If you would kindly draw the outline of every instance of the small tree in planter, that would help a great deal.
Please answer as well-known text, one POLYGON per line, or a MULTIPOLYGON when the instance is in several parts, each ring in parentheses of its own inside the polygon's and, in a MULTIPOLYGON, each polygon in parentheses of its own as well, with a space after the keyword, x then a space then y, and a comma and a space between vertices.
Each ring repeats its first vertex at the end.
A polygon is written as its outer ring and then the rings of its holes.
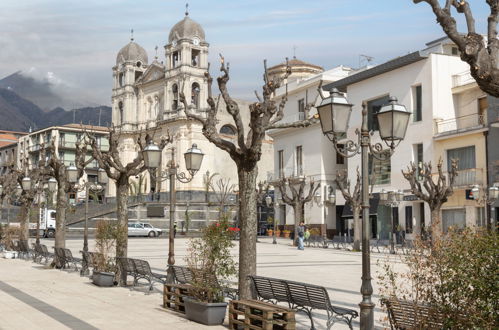
POLYGON ((97 222, 96 235, 96 249, 98 253, 95 267, 92 278, 93 279, 93 283, 99 286, 111 286, 114 284, 114 280, 116 276, 117 270, 113 252, 117 242, 124 235, 120 235, 120 226, 107 220, 101 220, 97 222))
POLYGON ((190 241, 186 262, 193 275, 192 283, 192 299, 186 299, 186 312, 187 318, 207 325, 222 324, 225 316, 227 303, 224 302, 223 289, 224 283, 237 273, 236 264, 231 255, 230 250, 233 246, 233 231, 230 226, 227 218, 225 217, 218 222, 204 228, 201 237, 190 241))

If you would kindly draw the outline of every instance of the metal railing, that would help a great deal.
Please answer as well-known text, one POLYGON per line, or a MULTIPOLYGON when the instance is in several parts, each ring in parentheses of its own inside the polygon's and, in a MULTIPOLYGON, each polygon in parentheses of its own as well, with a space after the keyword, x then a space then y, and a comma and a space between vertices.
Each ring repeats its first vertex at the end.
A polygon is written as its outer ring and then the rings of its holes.
MULTIPOLYGON (((485 183, 484 170, 481 168, 469 168, 471 169, 458 170, 457 172, 458 174, 454 182, 454 187, 468 187, 474 185, 481 185, 485 183)), ((448 172, 444 172, 448 181, 449 176, 448 172)), ((434 178, 438 176, 438 173, 433 173, 434 178)))
POLYGON ((446 134, 451 134, 458 133, 474 129, 477 129, 485 127, 487 121, 485 116, 477 113, 472 114, 449 119, 443 120, 435 120, 435 135, 446 134))

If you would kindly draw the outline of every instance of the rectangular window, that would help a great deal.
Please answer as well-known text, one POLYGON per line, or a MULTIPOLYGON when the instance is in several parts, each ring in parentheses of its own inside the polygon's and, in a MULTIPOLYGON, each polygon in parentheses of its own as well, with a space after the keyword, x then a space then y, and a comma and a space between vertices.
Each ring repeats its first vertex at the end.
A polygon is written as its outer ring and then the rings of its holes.
POLYGON ((415 122, 422 121, 422 87, 423 86, 419 85, 418 86, 414 86, 412 89, 413 107, 413 121, 415 122))
POLYGON ((487 120, 486 120, 488 105, 488 101, 487 97, 483 97, 478 99, 478 106, 479 124, 481 125, 485 125, 487 120))
POLYGON ((302 176, 303 174, 303 157, 302 146, 297 146, 296 149, 296 175, 298 176, 302 176))
POLYGON ((303 98, 298 100, 298 106, 299 120, 304 120, 305 118, 305 102, 303 98))
POLYGON ((412 206, 406 206, 405 209, 405 227, 406 233, 412 233, 413 231, 413 221, 412 210, 412 206))
POLYGON ((388 155, 389 151, 386 151, 384 157, 387 159, 381 160, 375 158, 371 155, 369 155, 369 173, 371 180, 372 184, 378 185, 379 184, 389 184, 391 180, 391 159, 388 155))
MULTIPOLYGON (((345 164, 345 157, 338 152, 336 152, 336 164, 340 164, 341 165, 345 164)), ((344 149, 344 145, 342 144, 338 144, 338 149, 342 150, 344 149)))
POLYGON ((458 170, 472 169, 476 167, 475 146, 469 146, 465 147, 447 150, 447 168, 450 169, 451 165, 452 159, 458 160, 458 170))
POLYGON ((388 104, 389 102, 389 95, 373 100, 367 102, 368 118, 368 129, 374 131, 379 130, 377 118, 376 118, 375 114, 379 112, 382 106, 388 104))
POLYGON ((279 178, 283 178, 284 176, 284 152, 283 150, 279 150, 278 153, 278 172, 279 178))

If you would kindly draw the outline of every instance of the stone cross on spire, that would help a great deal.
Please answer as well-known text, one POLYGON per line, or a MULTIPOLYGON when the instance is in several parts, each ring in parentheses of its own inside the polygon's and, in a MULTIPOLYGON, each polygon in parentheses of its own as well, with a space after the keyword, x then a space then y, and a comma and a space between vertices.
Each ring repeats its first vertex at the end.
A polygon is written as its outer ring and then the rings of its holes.
POLYGON ((134 41, 134 37, 133 36, 134 31, 135 30, 131 29, 131 36, 130 40, 133 41, 134 41))
POLYGON ((189 4, 187 2, 186 4, 186 8, 185 15, 188 16, 189 15, 188 8, 189 4))

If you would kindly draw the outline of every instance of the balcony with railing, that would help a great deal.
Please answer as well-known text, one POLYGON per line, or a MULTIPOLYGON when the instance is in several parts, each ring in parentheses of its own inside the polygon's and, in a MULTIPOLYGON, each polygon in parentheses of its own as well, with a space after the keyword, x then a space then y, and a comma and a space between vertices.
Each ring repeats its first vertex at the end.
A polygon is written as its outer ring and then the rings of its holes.
POLYGON ((435 136, 442 136, 447 135, 458 134, 474 130, 481 129, 486 127, 487 119, 485 115, 474 113, 475 114, 466 115, 449 119, 441 120, 443 119, 435 119, 435 136))
MULTIPOLYGON (((469 169, 457 170, 457 175, 454 182, 454 187, 459 188, 467 188, 474 185, 483 185, 486 181, 484 169, 480 168, 471 168, 469 169)), ((449 176, 449 172, 444 172, 448 182, 449 176)), ((438 173, 434 173, 433 176, 435 180, 438 176, 438 173)))
POLYGON ((452 76, 452 87, 454 88, 463 86, 468 85, 475 82, 474 78, 471 75, 470 71, 466 71, 452 76))

